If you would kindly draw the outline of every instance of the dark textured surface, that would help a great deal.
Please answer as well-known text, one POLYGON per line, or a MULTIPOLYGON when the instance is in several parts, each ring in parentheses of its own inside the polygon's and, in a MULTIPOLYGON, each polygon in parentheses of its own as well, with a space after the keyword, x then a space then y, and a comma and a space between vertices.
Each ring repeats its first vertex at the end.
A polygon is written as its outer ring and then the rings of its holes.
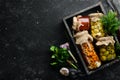
POLYGON ((113 3, 114 5, 117 9, 120 15, 120 0, 113 0, 113 3))
MULTIPOLYGON (((69 78, 65 78, 58 73, 59 72, 55 70, 49 66, 50 58, 50 54, 49 49, 50 45, 59 45, 67 41, 66 36, 64 24, 62 22, 63 17, 69 15, 89 6, 98 2, 100 0, 0 0, 0 80, 69 80, 69 78)), ((80 78, 80 80, 82 79, 89 80, 120 80, 120 72, 119 74, 120 63, 118 63, 108 68, 91 75, 92 76, 87 76, 84 78, 80 78)), ((106 4, 103 5, 106 7, 106 4)))

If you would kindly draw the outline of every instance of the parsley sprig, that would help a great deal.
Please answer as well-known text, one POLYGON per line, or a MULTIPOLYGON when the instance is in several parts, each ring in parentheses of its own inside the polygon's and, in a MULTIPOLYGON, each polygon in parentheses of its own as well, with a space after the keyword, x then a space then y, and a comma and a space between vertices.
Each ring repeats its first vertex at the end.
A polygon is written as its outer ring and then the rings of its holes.
POLYGON ((65 48, 60 48, 55 46, 51 46, 50 49, 51 52, 52 50, 52 54, 51 57, 53 61, 50 63, 50 65, 55 66, 61 67, 68 66, 68 64, 74 68, 77 69, 77 66, 70 60, 70 56, 68 50, 65 48))
POLYGON ((120 26, 120 22, 117 17, 117 13, 112 11, 109 11, 108 13, 101 18, 101 20, 103 24, 105 32, 108 34, 115 36, 117 31, 118 30, 120 26))

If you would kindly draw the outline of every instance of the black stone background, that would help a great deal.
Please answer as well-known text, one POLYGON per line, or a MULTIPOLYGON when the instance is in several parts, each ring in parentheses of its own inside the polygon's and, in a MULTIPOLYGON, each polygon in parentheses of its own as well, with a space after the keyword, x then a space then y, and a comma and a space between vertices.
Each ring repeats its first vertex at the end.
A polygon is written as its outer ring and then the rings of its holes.
MULTIPOLYGON (((50 58, 50 54, 49 49, 50 45, 59 45, 67 41, 66 36, 65 27, 62 21, 63 18, 78 11, 94 4, 98 2, 100 0, 0 0, 0 80, 71 80, 68 78, 66 78, 60 75, 58 71, 52 68, 49 64, 51 59, 50 58)), ((120 63, 117 63, 117 64, 95 73, 90 76, 86 76, 85 78, 81 78, 78 80, 120 80, 120 63)), ((106 7, 105 0, 103 0, 104 7, 106 7)))

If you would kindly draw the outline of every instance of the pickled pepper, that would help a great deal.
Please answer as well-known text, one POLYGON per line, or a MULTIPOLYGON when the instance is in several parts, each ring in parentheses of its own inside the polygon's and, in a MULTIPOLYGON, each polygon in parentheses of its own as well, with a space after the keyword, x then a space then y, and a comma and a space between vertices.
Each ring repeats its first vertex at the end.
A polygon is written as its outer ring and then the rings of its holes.
POLYGON ((86 62, 89 69, 93 69, 98 68, 101 64, 101 62, 98 57, 94 49, 94 47, 92 43, 93 39, 91 35, 87 33, 89 32, 87 31, 83 31, 81 32, 77 32, 74 36, 76 39, 76 45, 77 43, 80 47, 81 50, 82 48, 83 57, 84 57, 86 62))

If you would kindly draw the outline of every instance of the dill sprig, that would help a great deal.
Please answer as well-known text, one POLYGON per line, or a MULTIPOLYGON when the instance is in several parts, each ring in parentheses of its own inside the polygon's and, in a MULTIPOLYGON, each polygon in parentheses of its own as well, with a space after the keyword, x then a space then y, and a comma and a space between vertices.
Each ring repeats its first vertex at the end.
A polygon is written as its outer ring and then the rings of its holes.
POLYGON ((120 22, 117 17, 117 13, 112 11, 109 11, 107 14, 102 17, 101 18, 102 24, 103 22, 104 29, 106 33, 111 35, 116 36, 117 33, 116 33, 120 26, 120 22))

